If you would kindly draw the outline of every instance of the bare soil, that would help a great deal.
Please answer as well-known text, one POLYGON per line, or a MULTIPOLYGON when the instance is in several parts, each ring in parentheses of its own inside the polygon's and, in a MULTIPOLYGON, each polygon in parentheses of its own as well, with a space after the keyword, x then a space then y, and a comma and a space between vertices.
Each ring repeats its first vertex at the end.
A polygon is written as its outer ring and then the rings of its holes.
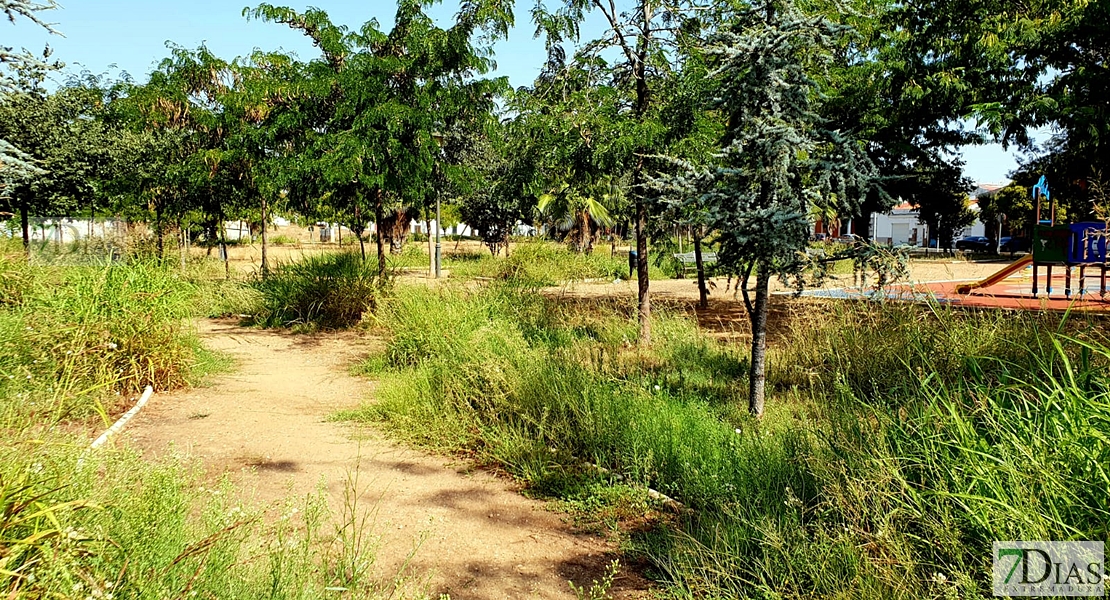
MULTIPOLYGON (((742 296, 736 292, 735 283, 722 276, 709 279, 709 306, 705 309, 698 307, 699 295, 696 278, 660 280, 651 280, 652 305, 658 309, 683 311, 695 318, 704 332, 723 341, 740 342, 750 339, 750 324, 742 296)), ((635 301, 637 290, 635 280, 619 280, 614 282, 572 282, 544 289, 544 294, 565 303, 579 303, 588 304, 602 302, 617 310, 624 310, 629 318, 636 318, 635 301)), ((913 259, 910 264, 910 281, 916 283, 981 279, 1003 268, 1009 261, 1004 258, 999 260, 976 262, 946 259, 913 259)), ((773 341, 796 323, 812 317, 812 306, 815 301, 776 294, 771 300, 770 336, 773 341)), ((826 288, 841 288, 855 285, 852 275, 831 276, 825 283, 826 288)), ((792 289, 775 278, 771 284, 772 292, 786 292, 792 289)))
MULTIPOLYGON (((284 500, 324 489, 334 510, 340 506, 351 475, 358 472, 360 504, 374 516, 373 532, 382 537, 376 565, 383 580, 397 574, 417 545, 410 567, 415 577, 426 578, 427 592, 459 599, 526 598, 574 598, 567 580, 582 586, 603 578, 605 568, 616 556, 613 545, 595 535, 577 531, 542 502, 523 497, 510 481, 441 457, 431 456, 394 444, 372 429, 327 421, 338 410, 354 408, 373 396, 373 382, 348 375, 348 366, 371 349, 374 342, 351 333, 302 335, 243 328, 228 320, 199 322, 200 335, 208 347, 231 355, 237 363, 235 372, 218 378, 210 387, 156 396, 127 430, 129 438, 148 455, 184 454, 201 462, 212 480, 228 474, 257 502, 278 505, 284 500)), ((615 597, 641 597, 650 585, 625 569, 614 584, 615 597)))

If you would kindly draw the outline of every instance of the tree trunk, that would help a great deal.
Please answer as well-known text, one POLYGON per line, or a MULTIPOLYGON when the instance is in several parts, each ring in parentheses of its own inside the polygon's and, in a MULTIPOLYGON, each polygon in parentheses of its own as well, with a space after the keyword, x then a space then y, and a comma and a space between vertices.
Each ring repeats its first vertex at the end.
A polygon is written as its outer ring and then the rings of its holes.
POLYGON ((156 203, 156 220, 155 225, 156 245, 159 262, 164 258, 164 235, 162 213, 161 205, 156 203))
POLYGON ((380 189, 375 192, 375 222, 377 253, 378 267, 379 285, 384 285, 386 274, 386 260, 383 221, 383 193, 380 189))
POLYGON ((764 410, 766 378, 766 330, 769 308, 769 283, 770 273, 762 264, 757 270, 756 277, 756 296, 752 313, 750 317, 752 333, 751 359, 749 375, 749 412, 755 417, 761 417, 764 410))
POLYGON ((267 202, 264 196, 261 203, 261 218, 262 222, 261 231, 261 275, 264 280, 267 277, 269 269, 267 249, 268 238, 267 233, 267 202))
POLYGON ((187 238, 185 229, 181 225, 179 220, 178 229, 179 227, 179 244, 180 266, 183 273, 187 270, 187 238))
POLYGON ((429 278, 434 277, 435 271, 435 259, 433 241, 431 231, 431 220, 426 216, 425 221, 428 237, 429 269, 429 278))
MULTIPOLYGON (((637 272, 639 302, 640 342, 644 347, 651 344, 651 310, 648 254, 647 213, 642 192, 637 191, 635 202, 636 217, 635 232, 638 257, 637 272)), ((641 34, 637 39, 636 59, 634 63, 634 73, 636 89, 636 98, 633 112, 641 123, 646 117, 650 95, 646 72, 651 44, 651 21, 653 17, 653 4, 646 2, 640 2, 642 23, 641 34)), ((637 162, 632 179, 634 189, 638 189, 638 184, 642 182, 643 158, 637 162)))
POLYGON ((651 345, 651 308, 649 284, 648 241, 647 237, 646 208, 642 199, 637 196, 636 205, 636 223, 637 271, 639 303, 640 341, 641 345, 651 345))
POLYGON ((225 279, 230 279, 230 273, 229 254, 226 237, 226 225, 224 221, 224 216, 220 215, 219 220, 217 224, 218 230, 217 229, 218 238, 221 250, 221 257, 225 266, 225 279))
POLYGON ((31 254, 29 222, 28 207, 25 199, 20 203, 20 212, 22 236, 24 250, 28 260, 30 260, 31 254))
POLYGON ((364 240, 363 234, 365 233, 365 224, 361 219, 359 205, 362 199, 361 194, 357 197, 360 202, 355 204, 354 211, 354 215, 355 225, 358 229, 357 236, 359 241, 361 260, 365 263, 366 256, 364 240))
POLYGON ((87 229, 87 234, 84 246, 84 251, 87 255, 89 251, 89 245, 93 236, 95 217, 95 203, 90 196, 89 204, 90 216, 87 229))
POLYGON ((588 255, 591 253, 592 247, 590 237, 590 214, 584 210, 580 217, 581 222, 578 243, 578 252, 588 255))
POLYGON ((693 241, 698 280, 699 296, 699 307, 703 309, 708 309, 708 291, 706 283, 705 270, 702 254, 702 239, 700 235, 700 229, 693 236, 693 241))

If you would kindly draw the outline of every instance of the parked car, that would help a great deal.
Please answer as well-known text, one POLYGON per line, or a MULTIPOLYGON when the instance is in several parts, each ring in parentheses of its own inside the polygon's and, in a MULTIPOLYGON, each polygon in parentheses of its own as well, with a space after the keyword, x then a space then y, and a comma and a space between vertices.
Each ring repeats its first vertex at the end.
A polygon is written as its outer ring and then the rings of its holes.
POLYGON ((843 244, 854 244, 862 240, 862 238, 855 234, 848 233, 840 236, 834 239, 833 241, 843 244))
POLYGON ((811 241, 822 242, 826 241, 829 237, 827 233, 816 233, 811 236, 811 241))
POLYGON ((969 236, 956 241, 955 246, 956 250, 975 252, 987 252, 993 250, 993 245, 987 237, 981 236, 969 236))
POLYGON ((1002 237, 1000 240, 1000 246, 999 248, 1001 252, 1008 252, 1012 253, 1017 252, 1026 252, 1030 250, 1031 246, 1030 240, 1022 237, 1002 237))

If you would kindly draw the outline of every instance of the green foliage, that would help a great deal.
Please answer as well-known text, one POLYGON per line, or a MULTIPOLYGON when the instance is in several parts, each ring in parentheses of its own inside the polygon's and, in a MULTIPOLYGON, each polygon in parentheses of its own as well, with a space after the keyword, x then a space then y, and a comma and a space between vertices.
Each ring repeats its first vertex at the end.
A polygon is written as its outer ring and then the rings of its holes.
MULTIPOLYGON (((40 57, 25 51, 16 53, 11 47, 0 47, 0 62, 6 67, 0 74, 0 103, 7 105, 16 96, 27 91, 28 83, 41 79, 47 71, 61 68, 60 62, 48 62, 51 52, 48 46, 40 57)), ((0 160, 6 171, 2 186, 5 187, 47 174, 37 163, 37 157, 14 145, 6 130, 0 137, 0 160)), ((34 2, 27 0, 4 0, 0 5, 8 21, 15 24, 17 16, 30 21, 52 33, 57 34, 51 25, 41 19, 37 13, 58 8, 56 1, 34 2)))
POLYGON ((270 276, 255 281, 253 285, 260 295, 260 304, 254 317, 256 323, 265 327, 283 327, 300 326, 326 328, 347 328, 359 323, 365 311, 373 308, 378 288, 378 267, 376 262, 365 261, 356 253, 338 253, 309 256, 297 262, 277 265, 270 276))
POLYGON ((859 143, 825 127, 829 124, 819 116, 823 73, 831 59, 833 40, 840 28, 823 16, 806 16, 791 2, 764 2, 738 11, 727 30, 721 33, 706 50, 720 82, 718 108, 726 114, 729 124, 721 141, 721 165, 705 174, 711 179, 704 202, 721 241, 721 261, 731 266, 758 263, 761 271, 789 272, 796 263, 796 254, 808 245, 811 204, 835 206, 838 213, 853 215, 877 183, 877 171, 859 143))
MULTIPOLYGON (((373 213, 380 229, 379 243, 399 235, 383 223, 386 211, 404 213, 429 207, 438 191, 461 178, 455 166, 473 131, 489 120, 493 96, 506 82, 482 78, 492 67, 489 49, 471 40, 483 28, 497 30, 512 17, 487 2, 468 3, 453 26, 441 29, 425 12, 423 3, 399 1, 391 31, 381 31, 375 20, 354 31, 332 23, 325 12, 312 8, 302 14, 290 8, 265 4, 244 11, 245 16, 286 25, 310 37, 323 55, 303 66, 304 85, 273 90, 270 96, 300 118, 290 149, 297 159, 275 163, 299 202, 312 212, 321 210, 311 204, 321 198, 335 213, 352 216, 357 224, 373 213)), ((407 225, 407 216, 398 224, 402 232, 407 225)))

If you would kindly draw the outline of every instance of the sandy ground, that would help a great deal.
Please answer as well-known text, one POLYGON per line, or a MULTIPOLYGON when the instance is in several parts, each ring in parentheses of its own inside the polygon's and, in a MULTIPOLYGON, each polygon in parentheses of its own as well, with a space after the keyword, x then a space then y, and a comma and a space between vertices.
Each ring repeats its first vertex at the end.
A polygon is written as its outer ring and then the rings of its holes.
MULTIPOLYGON (((157 395, 126 431, 132 442, 149 454, 182 453, 200 460, 213 480, 226 472, 260 503, 271 503, 312 493, 323 485, 333 508, 341 505, 348 478, 357 468, 362 507, 376 507, 374 532, 383 538, 378 557, 379 577, 390 578, 398 572, 416 544, 420 544, 411 563, 413 573, 426 579, 432 598, 444 592, 456 599, 531 598, 574 598, 567 580, 589 585, 615 557, 614 548, 596 536, 576 532, 557 514, 518 493, 510 481, 391 443, 375 430, 328 422, 327 417, 338 410, 355 407, 373 394, 373 382, 347 375, 348 364, 369 352, 371 342, 350 333, 307 336, 243 328, 230 321, 201 321, 199 327, 205 345, 233 356, 237 364, 236 372, 218 378, 212 386, 179 393, 157 395)), ((624 572, 615 585, 616 597, 639 597, 649 586, 638 576, 624 572)))
MULTIPOLYGON (((746 311, 742 300, 724 277, 716 277, 709 280, 709 308, 704 310, 696 307, 699 297, 696 279, 653 280, 650 287, 653 305, 686 311, 697 319, 702 328, 711 335, 726 338, 747 336, 750 328, 746 311)), ((949 260, 913 260, 910 266, 910 281, 915 283, 933 281, 970 280, 980 279, 1001 269, 1008 261, 976 262, 949 260)), ((600 299, 621 299, 630 307, 637 295, 636 281, 630 280, 610 282, 572 282, 543 290, 546 295, 566 301, 592 301, 600 299)), ((787 295, 779 295, 772 298, 772 310, 790 312, 797 310, 798 304, 806 302, 787 295)), ((831 276, 824 285, 828 288, 842 288, 854 285, 852 275, 831 276)), ((775 278, 772 283, 772 291, 788 292, 793 290, 775 278)))

